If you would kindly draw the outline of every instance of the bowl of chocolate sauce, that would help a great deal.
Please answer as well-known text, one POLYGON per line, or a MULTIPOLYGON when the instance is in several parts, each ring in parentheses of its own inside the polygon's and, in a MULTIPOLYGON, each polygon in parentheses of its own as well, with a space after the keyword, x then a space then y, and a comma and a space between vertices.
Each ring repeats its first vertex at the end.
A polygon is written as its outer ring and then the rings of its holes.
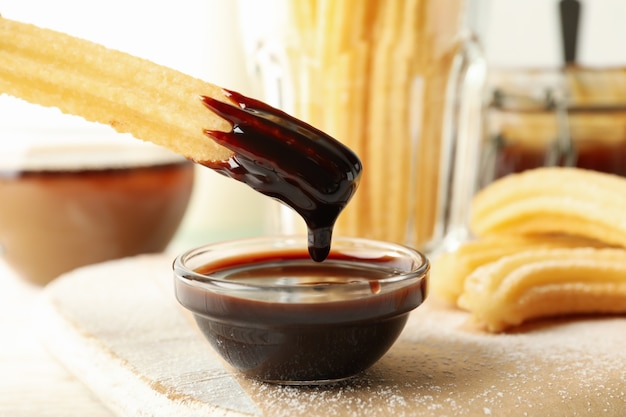
POLYGON ((228 364, 246 377, 267 382, 291 385, 325 384, 350 378, 369 368, 385 354, 402 332, 410 312, 425 300, 430 263, 421 253, 402 245, 365 239, 334 237, 331 251, 323 262, 312 261, 307 248, 307 238, 296 236, 269 236, 210 244, 187 251, 176 258, 173 265, 176 297, 182 306, 192 312, 198 326, 212 347, 228 364))

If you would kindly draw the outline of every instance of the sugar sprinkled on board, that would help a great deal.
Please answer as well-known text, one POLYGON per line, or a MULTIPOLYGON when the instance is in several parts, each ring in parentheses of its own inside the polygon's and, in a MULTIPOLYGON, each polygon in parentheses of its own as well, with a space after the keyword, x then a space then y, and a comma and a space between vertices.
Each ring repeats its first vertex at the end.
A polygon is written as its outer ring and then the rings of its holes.
POLYGON ((396 417, 423 416, 458 416, 499 415, 506 411, 507 417, 536 415, 567 416, 597 415, 620 416, 626 407, 626 367, 626 350, 622 349, 626 341, 626 318, 614 317, 564 319, 532 325, 513 333, 493 335, 477 331, 468 326, 466 313, 431 306, 427 303, 413 313, 399 341, 379 363, 361 375, 350 380, 327 386, 297 387, 271 385, 257 382, 251 383, 247 390, 266 416, 323 416, 355 417, 366 415, 374 417, 392 415, 396 417))

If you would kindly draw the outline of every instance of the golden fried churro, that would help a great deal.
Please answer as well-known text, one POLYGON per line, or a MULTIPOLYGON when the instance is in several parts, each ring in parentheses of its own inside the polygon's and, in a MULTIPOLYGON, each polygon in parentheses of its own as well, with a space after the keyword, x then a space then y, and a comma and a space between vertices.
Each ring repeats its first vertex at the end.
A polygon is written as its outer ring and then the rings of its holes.
POLYGON ((467 242, 454 251, 440 255, 433 263, 430 285, 433 294, 449 303, 455 304, 463 291, 466 278, 477 268, 498 260, 503 257, 529 250, 544 248, 568 248, 591 247, 602 247, 602 243, 578 237, 562 235, 554 236, 527 236, 505 235, 487 237, 483 239, 467 242))
POLYGON ((436 244, 440 237, 439 225, 450 181, 442 169, 447 153, 445 122, 446 92, 463 43, 457 35, 464 8, 463 0, 430 1, 412 0, 381 1, 377 0, 299 0, 287 2, 289 7, 286 48, 287 65, 290 75, 285 81, 292 82, 295 115, 339 138, 360 155, 369 173, 363 176, 359 191, 336 225, 341 234, 393 241, 419 247, 436 244))
POLYGON ((580 248, 578 249, 542 249, 526 251, 500 259, 477 269, 466 279, 464 292, 459 299, 459 305, 472 313, 477 322, 485 326, 489 331, 498 332, 535 318, 584 313, 626 313, 626 251, 622 249, 608 249, 580 248))
POLYGON ((328 255, 335 221, 356 190, 361 176, 361 163, 358 157, 345 145, 312 126, 262 102, 215 86, 176 71, 124 53, 64 34, 0 18, 0 93, 8 93, 32 102, 49 106, 57 106, 64 112, 81 116, 88 120, 109 124, 118 130, 169 148, 220 173, 242 182, 259 192, 279 200, 294 209, 307 222, 309 251, 313 260, 322 261, 328 255))
POLYGON ((58 108, 63 112, 80 116, 90 121, 108 124, 120 132, 129 133, 138 138, 164 146, 195 161, 218 161, 227 159, 232 153, 203 134, 204 130, 231 131, 230 124, 218 116, 208 111, 201 101, 201 95, 229 103, 221 88, 174 70, 128 54, 58 32, 0 17, 0 92, 18 97, 33 103, 58 108))
POLYGON ((479 237, 508 234, 517 235, 529 235, 563 233, 597 240, 610 245, 626 247, 626 217, 623 212, 626 205, 626 179, 614 175, 576 168, 562 168, 552 167, 531 170, 505 177, 491 184, 477 194, 473 200, 470 227, 474 234, 479 237))

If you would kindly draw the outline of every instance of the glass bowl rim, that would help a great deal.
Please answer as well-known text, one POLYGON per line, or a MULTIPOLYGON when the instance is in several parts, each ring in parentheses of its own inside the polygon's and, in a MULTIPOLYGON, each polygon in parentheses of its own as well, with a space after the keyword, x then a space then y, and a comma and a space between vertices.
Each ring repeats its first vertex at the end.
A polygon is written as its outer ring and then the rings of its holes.
MULTIPOLYGON (((285 291, 301 291, 314 290, 316 288, 294 284, 277 285, 269 283, 262 283, 236 282, 199 273, 185 263, 194 256, 200 256, 207 252, 227 248, 232 250, 239 246, 244 244, 256 247, 258 253, 270 253, 288 249, 292 249, 307 253, 306 248, 307 237, 299 235, 270 235, 256 237, 227 240, 210 243, 187 250, 176 256, 172 265, 175 279, 187 284, 211 291, 213 285, 230 287, 234 291, 240 290, 285 291), (278 243, 283 245, 278 247, 270 245, 278 243)), ((332 253, 344 253, 349 250, 348 244, 356 249, 383 250, 399 253, 407 259, 411 259, 416 266, 410 270, 402 271, 387 277, 376 280, 382 289, 387 286, 408 284, 425 279, 430 270, 430 261, 423 253, 406 245, 390 242, 366 238, 338 236, 333 237, 331 251, 328 260, 333 261, 332 253)), ((340 286, 347 291, 366 288, 370 288, 370 282, 349 282, 340 286)), ((250 252, 241 252, 242 254, 255 252, 251 249, 250 252)), ((368 260, 364 257, 363 262, 368 260)))

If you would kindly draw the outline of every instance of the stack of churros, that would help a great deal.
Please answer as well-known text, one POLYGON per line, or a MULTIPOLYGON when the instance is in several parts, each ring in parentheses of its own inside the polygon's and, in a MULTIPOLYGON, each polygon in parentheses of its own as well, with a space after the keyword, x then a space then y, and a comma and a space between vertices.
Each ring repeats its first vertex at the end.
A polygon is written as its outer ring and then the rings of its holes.
POLYGON ((442 255, 433 266, 432 290, 434 294, 471 312, 477 322, 489 331, 498 332, 537 318, 586 313, 626 313, 626 179, 618 176, 574 168, 540 168, 502 178, 488 186, 475 196, 472 207, 470 226, 477 239, 464 245, 454 252, 442 255))
POLYGON ((121 133, 129 133, 138 138, 164 146, 195 161, 201 162, 225 160, 232 154, 205 135, 204 130, 230 131, 230 124, 205 108, 201 100, 202 96, 208 96, 229 103, 228 97, 221 88, 155 63, 84 40, 54 31, 0 17, 0 93, 16 96, 32 103, 59 108, 63 112, 80 116, 90 121, 108 124, 121 133))
POLYGON ((318 127, 344 143, 359 155, 365 168, 357 193, 338 221, 337 233, 398 242, 421 247, 432 239, 440 216, 443 178, 441 172, 444 102, 450 69, 457 50, 459 23, 464 10, 464 0, 396 0, 390 1, 368 0, 289 0, 291 16, 287 47, 295 97, 294 110, 296 116, 318 127))

